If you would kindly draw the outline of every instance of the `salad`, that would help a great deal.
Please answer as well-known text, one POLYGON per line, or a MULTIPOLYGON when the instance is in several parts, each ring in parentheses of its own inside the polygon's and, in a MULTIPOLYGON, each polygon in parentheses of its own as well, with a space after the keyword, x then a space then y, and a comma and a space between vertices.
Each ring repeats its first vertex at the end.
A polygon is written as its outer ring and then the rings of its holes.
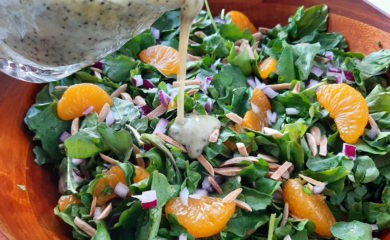
POLYGON ((201 12, 193 24, 190 37, 184 107, 186 114, 215 117, 220 123, 196 128, 199 134, 210 131, 210 137, 195 147, 190 141, 182 142, 168 133, 177 115, 178 83, 176 79, 178 68, 178 41, 180 21, 180 11, 172 11, 165 14, 148 30, 131 39, 119 50, 94 65, 59 81, 48 84, 37 95, 36 102, 26 114, 25 123, 35 134, 35 162, 39 165, 47 165, 59 172, 59 191, 61 195, 54 213, 72 227, 73 239, 193 239, 197 238, 230 240, 237 239, 342 239, 347 240, 390 239, 385 230, 390 227, 390 166, 388 162, 390 131, 390 96, 387 73, 390 63, 390 50, 382 50, 366 56, 348 50, 347 41, 340 33, 327 33, 328 8, 325 4, 308 8, 300 7, 285 26, 278 25, 271 29, 255 27, 243 13, 233 11, 213 17, 209 10, 201 12))

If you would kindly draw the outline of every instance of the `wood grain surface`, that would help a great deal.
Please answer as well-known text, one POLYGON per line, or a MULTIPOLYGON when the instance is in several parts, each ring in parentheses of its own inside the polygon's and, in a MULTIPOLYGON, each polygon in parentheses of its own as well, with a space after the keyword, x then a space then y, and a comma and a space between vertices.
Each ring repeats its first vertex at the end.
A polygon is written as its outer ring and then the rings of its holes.
MULTIPOLYGON (((53 215, 53 209, 58 198, 57 189, 57 182, 52 170, 38 167, 33 161, 31 135, 24 125, 23 119, 28 109, 33 102, 36 94, 42 86, 18 81, 4 75, 0 74, 0 121, 1 130, 0 137, 0 231, 4 234, 0 234, 0 240, 7 239, 68 239, 70 235, 69 228, 53 215), (18 184, 26 186, 26 191, 19 189, 18 184)), ((218 13, 223 7, 227 10, 237 9, 246 13, 257 26, 273 27, 277 23, 286 23, 289 15, 296 11, 297 6, 304 5, 308 6, 320 3, 327 3, 330 7, 331 14, 329 27, 331 31, 338 31, 345 35, 353 51, 360 51, 366 54, 374 50, 378 50, 377 41, 380 41, 385 48, 390 48, 390 20, 360 0, 335 0, 321 1, 309 0, 305 1, 301 0, 281 0, 277 1, 269 0, 210 0, 210 4, 214 13, 218 13)))

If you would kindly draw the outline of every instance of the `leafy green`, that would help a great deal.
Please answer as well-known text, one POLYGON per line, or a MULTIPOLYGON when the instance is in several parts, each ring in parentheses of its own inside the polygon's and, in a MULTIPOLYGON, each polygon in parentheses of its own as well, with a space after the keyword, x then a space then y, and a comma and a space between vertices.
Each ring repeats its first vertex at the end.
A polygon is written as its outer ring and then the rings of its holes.
POLYGON ((333 235, 338 238, 344 240, 367 240, 372 239, 372 229, 370 225, 368 224, 357 221, 353 221, 351 222, 338 222, 334 224, 331 230, 333 235))
POLYGON ((140 52, 145 49, 156 44, 156 41, 152 34, 150 30, 148 30, 136 36, 129 41, 123 46, 122 46, 118 52, 119 53, 133 58, 137 58, 140 52))
POLYGON ((95 236, 91 239, 94 240, 111 240, 109 233, 106 227, 104 222, 100 221, 98 221, 97 224, 97 230, 95 236))
POLYGON ((377 52, 375 52, 366 57, 360 62, 359 62, 356 67, 360 72, 361 76, 363 79, 367 79, 371 77, 376 75, 380 75, 386 72, 390 64, 390 50, 381 50, 377 52))
POLYGON ((380 112, 384 112, 389 113, 390 111, 390 92, 386 89, 379 85, 377 85, 370 93, 366 98, 367 104, 369 108, 370 113, 380 112))
POLYGON ((117 156, 119 160, 123 161, 127 161, 130 157, 132 152, 133 146, 133 141, 130 132, 123 130, 116 131, 104 124, 100 124, 97 129, 101 136, 104 145, 105 145, 117 156))
POLYGON ((104 62, 104 66, 103 73, 106 75, 115 82, 125 82, 130 80, 130 71, 137 67, 139 63, 133 59, 129 57, 124 55, 118 55, 120 56, 111 55, 113 56, 106 57, 104 62))

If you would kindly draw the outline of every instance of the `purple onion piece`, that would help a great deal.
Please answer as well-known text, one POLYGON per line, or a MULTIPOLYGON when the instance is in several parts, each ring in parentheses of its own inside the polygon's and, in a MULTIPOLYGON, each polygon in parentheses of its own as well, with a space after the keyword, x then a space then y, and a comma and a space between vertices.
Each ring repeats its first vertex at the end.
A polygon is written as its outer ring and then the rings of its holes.
POLYGON ((161 118, 157 124, 153 132, 153 134, 160 133, 166 134, 165 133, 169 124, 169 121, 167 119, 161 118))
POLYGON ((315 76, 320 77, 323 75, 324 71, 320 68, 316 66, 313 66, 312 70, 311 71, 315 76))
POLYGON ((319 81, 312 79, 308 82, 310 83, 306 86, 306 88, 310 88, 318 84, 319 82, 319 81))
POLYGON ((320 194, 324 191, 324 190, 326 186, 327 185, 322 185, 320 186, 314 186, 313 189, 313 194, 317 194, 315 195, 320 194))
POLYGON ((255 79, 256 86, 261 87, 259 86, 263 86, 266 84, 263 84, 255 75, 254 79, 255 79))
POLYGON ((336 83, 341 83, 343 82, 342 73, 330 72, 328 72, 327 75, 329 77, 335 77, 336 81, 336 83))
POLYGON ((186 186, 185 188, 183 188, 180 192, 179 196, 182 203, 186 206, 188 206, 188 203, 189 191, 186 186))
POLYGON ((85 116, 89 114, 94 111, 94 106, 90 106, 84 110, 82 114, 85 116))
POLYGON ((72 164, 76 166, 80 165, 84 160, 83 159, 73 158, 72 159, 72 164))
POLYGON ((271 88, 267 86, 261 90, 268 96, 268 98, 272 99, 276 97, 277 95, 278 97, 278 92, 275 91, 271 88))
POLYGON ((110 111, 107 116, 105 120, 107 126, 111 126, 115 123, 115 119, 113 114, 112 111, 110 111))
POLYGON ((155 85, 150 81, 146 79, 144 79, 143 82, 143 86, 147 89, 151 89, 155 88, 155 85))
POLYGON ((202 183, 202 189, 206 190, 208 193, 212 193, 216 190, 211 186, 211 184, 208 179, 208 177, 205 177, 202 183))
POLYGON ((153 109, 147 105, 146 105, 144 106, 143 106, 139 108, 143 114, 144 115, 146 115, 152 111, 153 109))
POLYGON ((71 135, 69 132, 65 131, 60 135, 59 140, 60 143, 64 143, 66 139, 68 139, 71 135))
POLYGON ((213 102, 211 98, 208 98, 208 100, 206 104, 205 105, 205 110, 208 112, 206 113, 211 113, 212 112, 213 102))
POLYGON ((80 183, 84 181, 85 180, 85 176, 83 176, 83 175, 78 169, 74 168, 72 171, 72 175, 74 180, 76 183, 80 183))
POLYGON ((295 108, 286 108, 285 110, 287 115, 298 115, 299 114, 299 110, 295 108))
POLYGON ((372 140, 375 140, 377 137, 379 133, 379 129, 375 128, 372 128, 368 130, 367 129, 366 134, 368 137, 369 138, 372 140))
POLYGON ((329 51, 327 51, 324 53, 324 57, 330 59, 328 60, 333 61, 334 57, 334 53, 329 51))
POLYGON ((126 198, 129 192, 129 187, 124 184, 120 182, 115 186, 114 191, 114 193, 121 198, 124 199, 126 198))
POLYGON ((377 224, 373 224, 371 225, 372 231, 378 231, 379 229, 378 225, 377 224))
POLYGON ((168 107, 169 104, 171 100, 171 98, 168 94, 161 90, 160 89, 159 96, 160 103, 166 107, 168 107))
POLYGON ((143 85, 144 81, 141 75, 137 75, 133 77, 133 82, 136 87, 139 87, 143 85))
POLYGON ((355 82, 355 78, 353 72, 349 71, 343 71, 345 79, 352 82, 355 82))
POLYGON ((92 67, 99 68, 97 69, 103 70, 104 66, 104 63, 101 61, 99 61, 95 63, 92 67))
POLYGON ((159 40, 160 38, 160 30, 152 27, 151 30, 151 32, 153 36, 156 40, 159 40))
POLYGON ((103 209, 100 207, 96 207, 94 213, 93 219, 96 220, 97 220, 102 213, 103 209))
POLYGON ((197 189, 194 194, 189 195, 189 197, 195 199, 199 199, 205 196, 208 196, 208 192, 206 190, 202 189, 197 189))
POLYGON ((356 158, 356 146, 349 144, 345 143, 344 142, 342 151, 345 156, 353 160, 357 159, 356 158))
POLYGON ((256 87, 256 83, 254 79, 251 77, 249 78, 248 78, 247 82, 249 86, 253 89, 256 87))
POLYGON ((187 235, 183 233, 179 235, 178 240, 187 240, 187 235))
POLYGON ((338 73, 342 73, 342 70, 340 68, 332 67, 334 66, 329 66, 328 68, 328 72, 338 73))
POLYGON ((201 83, 200 87, 204 93, 207 93, 208 92, 208 88, 209 88, 213 79, 213 77, 206 77, 206 79, 202 79, 202 83, 201 83))
POLYGON ((214 20, 215 23, 224 24, 226 23, 225 20, 224 20, 219 17, 215 17, 214 20))

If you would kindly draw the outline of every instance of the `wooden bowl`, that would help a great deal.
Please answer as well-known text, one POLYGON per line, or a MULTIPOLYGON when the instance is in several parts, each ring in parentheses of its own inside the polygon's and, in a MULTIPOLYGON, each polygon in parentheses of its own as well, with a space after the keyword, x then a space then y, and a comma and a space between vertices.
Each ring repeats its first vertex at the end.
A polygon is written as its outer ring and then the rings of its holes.
MULTIPOLYGON (((2 126, 0 137, 0 226, 0 239, 70 239, 70 230, 52 213, 58 198, 57 187, 57 180, 50 168, 40 168, 33 161, 31 134, 24 125, 23 119, 28 108, 33 104, 36 93, 41 89, 42 85, 29 84, 0 74, 0 109, 2 113, 0 117, 0 126, 2 126), (20 189, 17 184, 26 186, 26 192, 20 189)), ((381 41, 383 48, 390 48, 390 20, 362 1, 340 0, 323 1, 330 6, 330 31, 340 32, 346 36, 352 51, 360 51, 366 54, 379 49, 376 41, 381 41)), ((286 24, 289 15, 294 13, 299 5, 304 5, 308 6, 317 4, 322 1, 309 0, 305 1, 276 0, 210 0, 210 4, 214 13, 218 14, 222 8, 229 10, 234 9, 244 11, 257 26, 272 27, 278 23, 286 24)))

